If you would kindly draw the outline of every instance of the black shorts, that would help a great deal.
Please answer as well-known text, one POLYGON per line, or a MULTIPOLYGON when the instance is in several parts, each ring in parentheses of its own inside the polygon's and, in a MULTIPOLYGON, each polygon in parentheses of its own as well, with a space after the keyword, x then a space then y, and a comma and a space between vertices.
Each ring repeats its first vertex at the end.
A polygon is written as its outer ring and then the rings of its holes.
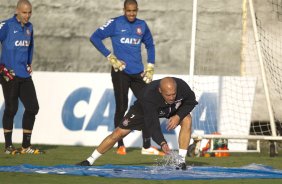
POLYGON ((144 121, 144 116, 143 111, 140 105, 137 105, 136 103, 132 106, 131 106, 129 110, 124 117, 118 127, 122 128, 123 129, 137 130, 141 131, 145 126, 144 121))

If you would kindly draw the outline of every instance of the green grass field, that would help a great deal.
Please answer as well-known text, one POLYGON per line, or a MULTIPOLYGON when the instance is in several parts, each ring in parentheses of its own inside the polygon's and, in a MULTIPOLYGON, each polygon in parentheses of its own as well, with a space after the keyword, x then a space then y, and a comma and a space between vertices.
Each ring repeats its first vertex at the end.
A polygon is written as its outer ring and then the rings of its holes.
MULTIPOLYGON (((54 183, 58 184, 63 183, 88 183, 92 182, 101 184, 118 183, 125 183, 148 184, 150 183, 155 184, 163 183, 172 184, 178 184, 191 183, 195 184, 216 183, 228 184, 247 183, 259 184, 272 183, 270 184, 278 183, 282 183, 282 179, 239 179, 217 180, 158 180, 126 179, 108 178, 89 176, 53 175, 47 174, 32 174, 0 172, 0 183, 6 184, 15 183, 30 183, 28 184, 39 183, 41 184, 46 183, 54 183)), ((39 145, 39 147, 45 150, 47 154, 41 155, 19 155, 13 156, 0 153, 0 166, 15 165, 28 164, 46 166, 51 166, 63 164, 74 164, 87 158, 92 152, 94 148, 92 147, 66 146, 44 145, 39 145)), ((213 157, 207 158, 202 157, 198 158, 187 158, 188 165, 201 166, 213 166, 236 167, 247 165, 253 163, 271 166, 274 168, 282 170, 282 158, 281 154, 276 157, 269 157, 267 147, 260 153, 232 153, 230 157, 218 158, 213 157)), ((97 160, 96 165, 114 164, 119 165, 150 165, 148 166, 156 165, 156 160, 159 156, 151 156, 141 155, 140 148, 130 148, 126 156, 115 155, 115 149, 111 150, 97 160)), ((4 148, 4 144, 0 144, 0 148, 4 148)))

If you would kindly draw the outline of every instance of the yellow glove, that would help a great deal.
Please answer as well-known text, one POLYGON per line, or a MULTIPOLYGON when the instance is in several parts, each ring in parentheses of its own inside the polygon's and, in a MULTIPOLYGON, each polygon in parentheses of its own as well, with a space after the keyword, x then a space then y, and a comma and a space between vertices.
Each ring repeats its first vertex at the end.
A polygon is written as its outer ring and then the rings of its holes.
POLYGON ((154 72, 154 64, 150 63, 148 63, 145 70, 142 75, 143 76, 143 80, 147 83, 150 83, 152 81, 154 72))
POLYGON ((111 54, 107 56, 108 61, 110 62, 113 67, 115 72, 117 72, 119 70, 121 71, 125 69, 125 64, 122 60, 118 60, 114 54, 111 54))

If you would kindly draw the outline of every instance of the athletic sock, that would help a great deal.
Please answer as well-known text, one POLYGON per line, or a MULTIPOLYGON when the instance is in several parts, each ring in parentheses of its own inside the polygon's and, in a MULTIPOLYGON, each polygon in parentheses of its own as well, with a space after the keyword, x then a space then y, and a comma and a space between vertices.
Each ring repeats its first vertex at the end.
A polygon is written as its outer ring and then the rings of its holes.
POLYGON ((180 157, 181 157, 179 161, 180 161, 180 163, 186 162, 185 161, 185 159, 187 154, 187 150, 183 149, 179 149, 179 153, 180 157))
POLYGON ((147 149, 151 147, 151 139, 149 138, 143 138, 143 148, 147 149))
POLYGON ((5 142, 5 148, 6 148, 12 145, 12 131, 8 132, 4 132, 5 142))
POLYGON ((124 146, 124 143, 122 139, 119 141, 118 142, 118 147, 123 146, 124 146))
POLYGON ((99 158, 102 154, 97 151, 97 149, 95 149, 91 156, 88 158, 87 157, 87 161, 91 164, 89 165, 94 165, 92 164, 96 161, 95 160, 99 158))
POLYGON ((25 148, 29 148, 27 147, 31 146, 31 142, 30 144, 31 140, 31 133, 23 133, 23 138, 22 147, 25 148))

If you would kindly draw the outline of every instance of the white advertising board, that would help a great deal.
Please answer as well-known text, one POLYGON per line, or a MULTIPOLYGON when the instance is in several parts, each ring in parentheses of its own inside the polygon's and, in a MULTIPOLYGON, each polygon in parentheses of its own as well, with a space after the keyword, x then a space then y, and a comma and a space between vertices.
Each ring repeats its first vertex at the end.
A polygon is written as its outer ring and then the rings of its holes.
MULTIPOLYGON (((37 116, 32 137, 32 144, 77 145, 96 146, 108 135, 113 131, 114 125, 113 121, 115 108, 115 103, 110 73, 77 73, 55 72, 34 72, 33 77, 37 93, 40 109, 37 116)), ((14 121, 14 125, 13 142, 21 144, 22 138, 21 119, 24 109, 21 103, 14 121)), ((161 125, 165 136, 171 148, 175 149, 178 148, 177 137, 179 131, 179 127, 173 131, 165 131, 166 119, 161 119, 161 125)), ((141 131, 134 131, 127 136, 124 140, 126 147, 142 147, 141 131)), ((218 120, 215 131, 228 132, 228 127, 224 127, 226 122, 232 122, 228 118, 223 115, 226 108, 220 108, 220 113, 212 114, 206 114, 204 118, 215 118, 210 116, 217 116, 221 113, 227 120, 223 118, 217 118, 218 120), (220 127, 220 123, 225 124, 220 127)), ((194 116, 196 114, 205 112, 197 107, 193 110, 193 124, 203 123, 199 115, 194 116)), ((248 127, 244 134, 248 135, 249 125, 250 121, 249 117, 251 112, 251 105, 250 112, 246 116, 242 123, 248 127)), ((4 100, 1 90, 0 97, 0 118, 2 119, 4 108, 4 100)), ((201 101, 201 97, 205 92, 207 86, 197 86, 201 90, 196 92, 198 97, 201 101)), ((193 80, 206 80, 212 78, 208 76, 195 78, 193 80)), ((133 103, 135 98, 130 92, 129 99, 129 105, 133 103)), ((172 75, 181 78, 188 82, 189 76, 183 76, 172 75)), ((2 132, 0 135, 0 142, 4 142, 4 137, 2 132)), ((156 80, 167 75, 155 75, 156 80)), ((0 125, 0 131, 3 132, 2 123, 0 125)), ((219 78, 214 78, 213 80, 219 81, 219 78)), ((220 85, 216 81, 213 85, 220 85)), ((213 93, 219 93, 219 91, 213 91, 213 93)), ((221 103, 217 99, 217 103, 221 103)))

